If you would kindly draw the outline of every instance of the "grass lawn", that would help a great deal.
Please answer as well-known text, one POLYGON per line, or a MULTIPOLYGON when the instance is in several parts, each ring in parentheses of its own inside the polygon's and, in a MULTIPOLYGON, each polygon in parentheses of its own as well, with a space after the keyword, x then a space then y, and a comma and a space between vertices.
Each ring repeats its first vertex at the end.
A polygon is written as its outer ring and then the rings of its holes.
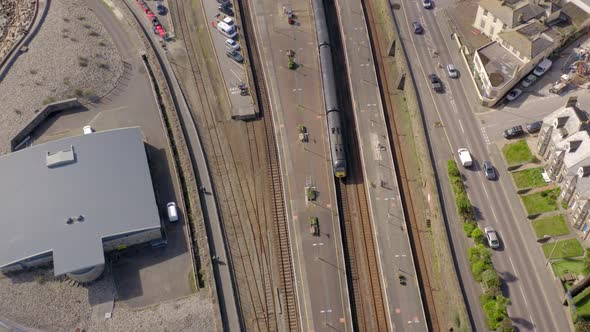
POLYGON ((551 254, 552 250, 553 252, 551 259, 557 259, 562 258, 575 257, 584 255, 584 250, 580 243, 577 239, 559 240, 556 245, 553 241, 542 246, 544 254, 548 259, 551 254), (554 246, 556 248, 553 250, 554 246))
POLYGON ((557 204, 556 200, 560 193, 560 188, 555 188, 532 194, 528 195, 520 196, 526 209, 528 214, 530 215, 557 210, 557 204))
POLYGON ((553 270, 556 276, 561 277, 567 272, 572 273, 578 275, 585 275, 589 272, 585 268, 584 263, 582 258, 567 258, 562 260, 556 261, 552 263, 553 270))
POLYGON ((519 164, 532 161, 533 160, 533 156, 525 140, 524 139, 513 143, 505 145, 502 149, 502 151, 508 165, 512 165, 519 164))
POLYGON ((590 319, 590 288, 586 288, 583 292, 577 295, 574 299, 574 303, 576 307, 576 311, 578 316, 585 319, 590 319))
POLYGON ((536 234, 539 239, 545 235, 557 236, 562 235, 566 235, 570 233, 565 221, 563 215, 558 215, 532 221, 533 225, 536 234))
POLYGON ((543 168, 540 167, 536 168, 532 168, 512 173, 513 178, 518 189, 525 188, 539 187, 545 185, 546 183, 542 176, 543 168))

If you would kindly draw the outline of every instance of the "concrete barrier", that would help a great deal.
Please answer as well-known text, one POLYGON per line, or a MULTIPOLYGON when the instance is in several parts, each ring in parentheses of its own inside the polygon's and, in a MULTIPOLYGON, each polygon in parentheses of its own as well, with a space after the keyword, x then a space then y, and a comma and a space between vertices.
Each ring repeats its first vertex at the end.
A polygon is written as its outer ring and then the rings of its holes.
POLYGON ((81 107, 82 105, 77 98, 73 98, 51 103, 46 105, 44 109, 37 113, 37 115, 23 128, 11 139, 11 151, 15 151, 17 146, 30 135, 32 131, 42 123, 46 118, 55 113, 70 109, 81 107))

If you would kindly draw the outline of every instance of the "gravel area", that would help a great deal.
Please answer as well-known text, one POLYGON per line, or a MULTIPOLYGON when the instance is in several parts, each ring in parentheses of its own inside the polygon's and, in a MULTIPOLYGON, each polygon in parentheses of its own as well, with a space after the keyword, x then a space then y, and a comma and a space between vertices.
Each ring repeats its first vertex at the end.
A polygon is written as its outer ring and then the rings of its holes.
POLYGON ((29 52, 21 54, 0 85, 0 153, 3 154, 9 151, 9 141, 35 114, 44 104, 65 98, 78 97, 87 101, 103 96, 114 88, 123 72, 123 65, 120 55, 108 34, 98 19, 82 0, 62 0, 52 1, 46 19, 38 33, 29 46, 29 52))
POLYGON ((114 294, 115 290, 112 276, 107 270, 101 279, 87 286, 71 286, 66 278, 54 278, 52 269, 37 269, 31 272, 19 273, 5 278, 0 275, 0 318, 26 327, 47 331, 73 331, 77 326, 90 331, 215 331, 212 305, 205 290, 183 299, 161 304, 141 310, 133 310, 115 301, 111 319, 93 319, 91 303, 98 302, 97 299, 105 298, 105 294, 114 294))

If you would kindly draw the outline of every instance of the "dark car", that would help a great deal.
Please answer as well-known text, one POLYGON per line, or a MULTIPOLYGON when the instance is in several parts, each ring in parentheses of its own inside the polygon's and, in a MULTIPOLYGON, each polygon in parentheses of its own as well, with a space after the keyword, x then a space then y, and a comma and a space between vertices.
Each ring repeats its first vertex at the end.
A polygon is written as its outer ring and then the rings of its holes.
POLYGON ((537 122, 533 122, 526 125, 526 129, 530 134, 538 132, 541 128, 543 123, 543 121, 535 121, 537 122))
POLYGON ((509 139, 520 136, 521 135, 524 133, 522 126, 518 125, 507 129, 503 132, 503 136, 507 139, 509 139))
POLYGON ((160 26, 160 23, 157 17, 154 16, 152 19, 152 23, 154 27, 160 26))
POLYGON ((242 55, 237 51, 233 49, 229 49, 227 50, 226 51, 226 55, 233 60, 239 63, 242 63, 243 61, 244 60, 242 55))
POLYGON ((159 15, 165 15, 166 11, 166 9, 160 0, 159 2, 158 0, 157 5, 157 11, 159 15))
POLYGON ((483 165, 483 169, 485 174, 485 176, 488 180, 492 180, 496 178, 496 173, 492 164, 490 161, 484 161, 483 165))
POLYGON ((415 34, 421 34, 425 31, 419 22, 413 22, 412 25, 413 29, 415 34))
POLYGON ((431 0, 423 0, 422 3, 424 8, 427 9, 431 9, 433 4, 431 0))
POLYGON ((442 92, 442 83, 441 81, 436 74, 430 74, 430 79, 433 89, 437 92, 442 92))
POLYGON ((225 5, 220 5, 219 4, 218 9, 220 12, 230 16, 234 16, 234 12, 232 8, 228 5, 227 4, 225 5))

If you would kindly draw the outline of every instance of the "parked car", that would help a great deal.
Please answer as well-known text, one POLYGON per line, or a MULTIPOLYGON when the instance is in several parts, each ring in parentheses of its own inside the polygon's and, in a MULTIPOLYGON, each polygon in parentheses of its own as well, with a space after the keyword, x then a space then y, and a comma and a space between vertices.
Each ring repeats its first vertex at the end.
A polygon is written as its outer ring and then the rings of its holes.
POLYGON ((234 16, 234 13, 232 8, 228 5, 220 5, 219 4, 218 9, 220 12, 230 16, 234 16))
POLYGON ((470 152, 465 148, 459 148, 458 151, 459 158, 461 162, 464 167, 470 167, 472 164, 472 158, 470 152))
POLYGON ((515 89, 514 89, 508 93, 506 98, 507 98, 508 101, 512 101, 514 100, 522 94, 522 90, 521 90, 517 88, 515 89))
POLYGON ((83 134, 85 135, 93 133, 94 129, 93 131, 93 128, 89 125, 83 127, 83 134))
POLYGON ((235 22, 233 18, 231 17, 225 17, 224 19, 223 17, 223 22, 227 24, 229 26, 234 26, 235 22))
POLYGON ((541 129, 543 122, 544 121, 536 121, 526 125, 526 128, 528 132, 532 134, 537 132, 541 129))
POLYGON ((546 59, 537 65, 533 72, 533 74, 537 76, 541 76, 547 72, 551 67, 552 65, 552 61, 548 59, 546 59))
POLYGON ((491 161, 484 161, 483 164, 483 168, 485 175, 486 179, 491 180, 495 179, 496 177, 496 173, 491 161))
POLYGON ((166 11, 166 9, 163 4, 162 1, 157 1, 157 11, 159 15, 165 15, 166 11))
POLYGON ((436 92, 442 92, 442 83, 441 81, 436 74, 431 74, 429 75, 431 83, 431 84, 433 88, 436 92))
POLYGON ((503 135, 506 139, 509 139, 520 136, 520 135, 525 134, 521 125, 518 125, 504 130, 503 135))
POLYGON ((157 17, 154 16, 152 19, 152 23, 154 27, 160 26, 160 23, 157 17))
POLYGON ((500 244, 497 234, 493 227, 485 227, 484 229, 484 233, 488 242, 489 247, 493 249, 497 248, 501 245, 500 244))
POLYGON ((242 55, 237 51, 233 49, 229 49, 227 50, 226 51, 226 55, 233 60, 239 63, 242 63, 243 61, 244 60, 242 55))
POLYGON ((221 5, 229 6, 231 5, 231 1, 229 0, 217 0, 217 2, 221 5))
POLYGON ((419 22, 412 22, 412 24, 413 30, 415 34, 421 34, 425 31, 419 22))
POLYGON ((522 87, 526 88, 530 86, 536 82, 537 78, 537 76, 530 74, 521 82, 522 87))
POLYGON ((458 76, 458 72, 454 65, 452 64, 448 64, 446 67, 447 71, 449 75, 449 77, 453 78, 457 78, 458 76))
POLYGON ((229 39, 226 39, 225 44, 227 49, 232 49, 238 51, 240 48, 240 46, 235 40, 231 39, 227 38, 229 39))
POLYGON ((431 9, 433 5, 432 0, 423 0, 422 3, 424 8, 427 9, 431 9))

